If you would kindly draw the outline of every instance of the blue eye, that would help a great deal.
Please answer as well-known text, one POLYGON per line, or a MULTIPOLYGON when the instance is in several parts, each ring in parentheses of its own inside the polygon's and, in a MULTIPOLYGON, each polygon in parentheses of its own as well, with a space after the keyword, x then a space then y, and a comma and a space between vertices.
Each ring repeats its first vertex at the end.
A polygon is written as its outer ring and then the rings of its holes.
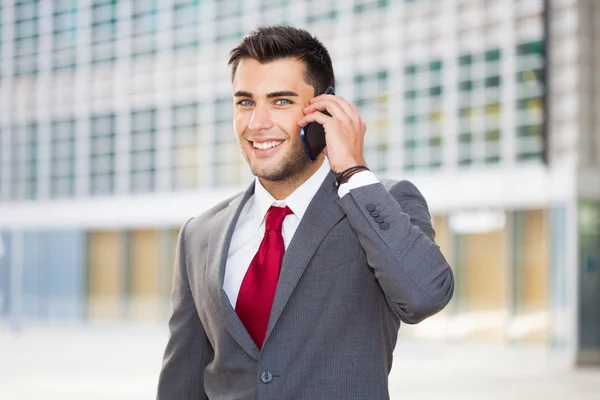
POLYGON ((286 99, 278 99, 276 102, 277 105, 287 105, 292 104, 292 102, 286 99))
POLYGON ((237 103, 240 105, 245 106, 251 106, 253 104, 252 101, 248 100, 241 100, 237 103))

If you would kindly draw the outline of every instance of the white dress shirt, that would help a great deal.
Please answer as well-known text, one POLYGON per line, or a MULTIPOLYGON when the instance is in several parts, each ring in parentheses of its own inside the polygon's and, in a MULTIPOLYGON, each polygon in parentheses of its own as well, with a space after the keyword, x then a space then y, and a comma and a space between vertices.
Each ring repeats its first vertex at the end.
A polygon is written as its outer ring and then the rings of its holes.
MULTIPOLYGON (((265 228, 264 220, 268 209, 273 205, 281 207, 288 206, 293 213, 284 219, 282 227, 282 233, 286 250, 295 232, 311 201, 330 171, 330 165, 326 156, 323 164, 315 173, 284 200, 277 200, 265 189, 257 178, 255 184, 255 191, 245 204, 238 219, 230 244, 224 277, 223 288, 234 308, 243 279, 263 239, 265 228)), ((352 176, 347 183, 340 185, 338 192, 340 197, 348 193, 350 189, 369 184, 379 182, 376 176, 369 171, 363 171, 352 176)))

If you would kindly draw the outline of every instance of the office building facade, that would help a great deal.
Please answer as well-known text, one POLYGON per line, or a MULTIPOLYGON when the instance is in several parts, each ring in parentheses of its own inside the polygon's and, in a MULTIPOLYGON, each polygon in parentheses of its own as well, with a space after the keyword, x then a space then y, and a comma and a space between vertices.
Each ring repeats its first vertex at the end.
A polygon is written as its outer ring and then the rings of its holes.
POLYGON ((285 0, 79 0, 23 1, 3 1, 0 8, 0 317, 8 321, 70 319, 87 320, 164 321, 169 312, 172 259, 178 229, 184 221, 248 185, 253 179, 238 149, 233 132, 228 52, 244 34, 261 24, 289 24, 313 31, 330 50, 336 71, 336 92, 358 106, 366 123, 365 154, 369 167, 379 175, 411 180, 422 190, 430 205, 439 243, 456 274, 456 298, 442 314, 406 331, 413 335, 445 339, 532 343, 567 349, 581 362, 600 361, 600 253, 600 120, 600 80, 593 72, 600 64, 599 38, 600 5, 591 0, 312 0, 292 2, 285 0))

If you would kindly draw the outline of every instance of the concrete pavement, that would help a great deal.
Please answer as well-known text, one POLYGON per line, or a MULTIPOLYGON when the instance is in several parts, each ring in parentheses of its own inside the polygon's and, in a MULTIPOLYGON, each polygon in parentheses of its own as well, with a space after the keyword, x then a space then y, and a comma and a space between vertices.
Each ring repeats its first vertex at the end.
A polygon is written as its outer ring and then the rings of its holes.
MULTIPOLYGON (((166 327, 148 326, 97 325, 27 326, 19 332, 13 332, 0 323, 0 400, 29 400, 34 399, 57 400, 141 400, 153 399, 163 350, 167 336, 166 327)), ((494 400, 499 399, 541 399, 600 400, 600 369, 572 370, 562 355, 542 349, 473 344, 459 344, 401 339, 395 353, 394 367, 390 377, 390 392, 393 400, 466 399, 494 400)))

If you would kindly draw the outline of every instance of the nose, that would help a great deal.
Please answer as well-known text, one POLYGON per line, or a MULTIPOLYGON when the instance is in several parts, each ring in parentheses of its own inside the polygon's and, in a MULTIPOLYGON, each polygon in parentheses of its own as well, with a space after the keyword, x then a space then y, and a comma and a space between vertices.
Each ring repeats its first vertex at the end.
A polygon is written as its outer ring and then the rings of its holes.
POLYGON ((267 107, 256 105, 252 113, 252 116, 249 124, 249 128, 254 131, 258 131, 268 129, 272 127, 272 122, 270 117, 270 113, 267 107))

